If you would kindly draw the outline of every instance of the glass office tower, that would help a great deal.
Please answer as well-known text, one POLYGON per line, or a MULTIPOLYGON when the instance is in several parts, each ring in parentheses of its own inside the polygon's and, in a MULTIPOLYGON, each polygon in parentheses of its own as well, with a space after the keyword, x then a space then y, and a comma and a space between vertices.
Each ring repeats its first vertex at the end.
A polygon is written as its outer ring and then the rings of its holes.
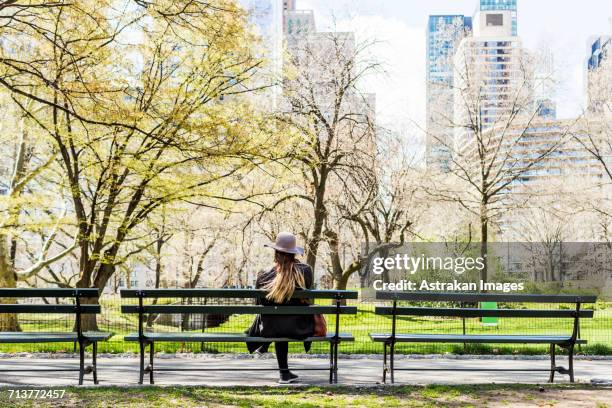
POLYGON ((517 23, 517 0, 480 0, 480 11, 499 10, 507 10, 511 11, 512 19, 512 36, 518 36, 517 23))
POLYGON ((599 68, 607 54, 612 48, 612 36, 601 36, 594 40, 590 47, 590 54, 588 60, 588 70, 594 70, 599 68))
POLYGON ((610 36, 601 36, 592 40, 587 61, 587 91, 589 111, 599 116, 604 115, 608 116, 612 114, 610 97, 612 89, 610 78, 612 78, 612 35, 610 36))
POLYGON ((428 82, 443 82, 452 85, 452 77, 453 71, 452 67, 447 63, 454 54, 457 40, 464 35, 466 31, 472 29, 472 18, 461 15, 433 15, 429 17, 427 33, 427 78, 428 82))
POLYGON ((447 172, 450 158, 448 146, 450 135, 445 135, 445 130, 441 124, 443 120, 440 113, 452 109, 453 103, 453 91, 452 91, 454 68, 452 61, 457 46, 460 40, 472 31, 472 18, 461 15, 430 15, 428 21, 426 42, 426 73, 427 111, 426 161, 428 167, 447 172))
POLYGON ((264 98, 266 103, 272 108, 277 106, 279 96, 281 91, 279 86, 268 86, 278 81, 282 74, 282 43, 283 35, 282 31, 283 15, 283 4, 282 0, 238 0, 239 4, 249 12, 248 16, 249 22, 253 27, 256 34, 261 37, 262 41, 258 56, 264 60, 264 65, 259 68, 260 75, 258 81, 254 86, 259 87, 269 87, 263 92, 261 92, 260 97, 264 98))

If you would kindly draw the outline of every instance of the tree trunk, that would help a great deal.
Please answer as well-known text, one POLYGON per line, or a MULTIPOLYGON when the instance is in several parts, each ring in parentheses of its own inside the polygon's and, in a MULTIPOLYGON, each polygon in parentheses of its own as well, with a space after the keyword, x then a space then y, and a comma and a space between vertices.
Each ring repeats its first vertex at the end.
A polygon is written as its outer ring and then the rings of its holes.
POLYGON ((553 282, 555 281, 555 274, 553 256, 554 256, 552 251, 550 251, 548 256, 547 263, 547 269, 548 281, 553 282))
MULTIPOLYGON (((15 272, 14 265, 16 246, 16 240, 5 233, 0 233, 0 287, 5 288, 16 288, 17 280, 15 272)), ((23 179, 26 163, 27 137, 27 133, 24 129, 24 121, 26 116, 24 114, 20 121, 20 131, 12 177, 9 186, 9 197, 14 198, 19 198, 21 189, 15 190, 17 182, 23 179)), ((18 321, 18 314, 8 314, 0 313, 0 331, 21 331, 18 321)), ((9 206, 7 213, 8 215, 8 224, 14 223, 18 223, 20 210, 20 206, 9 206)), ((12 298, 1 298, 0 302, 11 304, 16 303, 16 299, 12 298)))
MULTIPOLYGON (((83 314, 81 317, 81 327, 83 331, 98 331, 99 329, 97 323, 97 314, 83 314)), ((96 287, 92 286, 88 277, 92 275, 90 271, 82 271, 81 276, 81 280, 80 278, 76 285, 76 288, 85 288, 96 287)), ((99 298, 81 298, 81 304, 98 304, 99 298)), ((100 293, 104 288, 106 284, 106 281, 104 281, 100 288, 100 293)), ((85 265, 92 265, 88 261, 85 265)), ((74 329, 76 331, 76 323, 74 329)))
MULTIPOLYGON (((348 267, 344 268, 342 265, 340 257, 338 235, 334 232, 328 229, 325 234, 327 238, 330 249, 330 253, 332 270, 332 274, 335 284, 336 290, 346 290, 350 276, 359 270, 361 266, 361 261, 357 260, 351 263, 348 267)), ((342 300, 342 305, 346 304, 346 300, 342 300)))
MULTIPOLYGON (((97 320, 96 314, 81 314, 81 327, 82 331, 98 331, 97 320)), ((89 288, 92 286, 83 277, 76 283, 76 288, 89 288)), ((81 304, 98 304, 98 298, 81 298, 80 301, 81 304)), ((76 322, 73 330, 77 331, 76 330, 76 322)))
POLYGON ((317 258, 318 249, 321 237, 325 215, 325 212, 322 205, 318 208, 315 208, 315 220, 313 230, 307 246, 307 256, 306 263, 311 266, 314 272, 316 264, 317 258))
POLYGON ((336 281, 336 290, 346 290, 347 288, 348 281, 352 273, 343 273, 340 278, 340 279, 336 281))
POLYGON ((484 260, 484 266, 480 273, 480 278, 483 282, 487 282, 488 278, 488 245, 487 247, 488 239, 488 223, 487 202, 482 202, 480 209, 480 255, 484 260))
MULTIPOLYGON (((191 314, 187 313, 186 314, 182 314, 181 325, 181 331, 188 331, 189 329, 190 320, 191 314)), ((192 303, 192 299, 188 297, 187 301, 187 305, 191 305, 192 303)))
MULTIPOLYGON (((339 279, 336 280, 336 287, 335 285, 336 290, 347 290, 348 281, 353 274, 358 271, 361 267, 361 261, 356 261, 352 263, 340 274, 339 279)), ((341 304, 346 306, 346 300, 342 300, 341 304)))
MULTIPOLYGON (((0 234, 0 288, 16 288, 16 281, 14 272, 9 257, 8 239, 5 234, 0 234)), ((18 321, 18 315, 10 313, 8 314, 0 313, 0 331, 21 331, 18 321)), ((10 304, 16 302, 16 300, 12 298, 0 298, 1 302, 10 304)))
MULTIPOLYGON (((155 289, 158 289, 160 285, 162 267, 161 262, 161 248, 163 245, 163 240, 158 239, 156 248, 157 252, 155 270, 155 289)), ((151 328, 155 319, 158 316, 155 314, 150 314, 147 316, 146 327, 151 328)), ((157 298, 154 298, 152 302, 153 305, 157 304, 157 298)))
MULTIPOLYGON (((81 314, 81 325, 82 331, 98 331, 99 329, 97 323, 97 314, 81 314)), ((81 298, 80 303, 83 305, 87 304, 91 304, 95 305, 99 304, 99 298, 81 298)), ((76 331, 76 325, 75 328, 76 331)))
POLYGON ((316 265, 318 249, 321 239, 323 230, 323 226, 326 216, 326 211, 324 202, 326 189, 327 171, 324 164, 319 172, 320 174, 320 180, 316 188, 314 208, 314 224, 312 233, 307 246, 307 264, 311 266, 314 274, 316 265))

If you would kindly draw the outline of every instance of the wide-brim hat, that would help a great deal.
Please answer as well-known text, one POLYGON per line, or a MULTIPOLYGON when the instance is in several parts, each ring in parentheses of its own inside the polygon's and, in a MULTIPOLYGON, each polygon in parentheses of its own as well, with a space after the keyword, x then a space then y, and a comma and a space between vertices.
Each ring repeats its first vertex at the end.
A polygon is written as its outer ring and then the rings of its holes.
POLYGON ((277 251, 285 253, 303 255, 304 253, 304 249, 296 245, 296 237, 294 234, 287 232, 280 232, 277 236, 275 242, 273 243, 264 244, 264 246, 274 249, 277 251))

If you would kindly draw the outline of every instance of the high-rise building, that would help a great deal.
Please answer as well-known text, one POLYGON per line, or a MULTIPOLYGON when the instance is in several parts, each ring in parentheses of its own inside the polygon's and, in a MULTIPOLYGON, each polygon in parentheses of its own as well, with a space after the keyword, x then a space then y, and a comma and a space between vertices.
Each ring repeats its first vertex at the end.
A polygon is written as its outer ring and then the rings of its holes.
POLYGON ((542 50, 533 54, 534 67, 534 90, 534 101, 538 117, 551 120, 556 118, 556 103, 555 99, 556 91, 556 85, 554 71, 554 56, 550 49, 545 48, 542 50))
POLYGON ((427 131, 426 140, 426 159, 428 168, 443 171, 448 170, 450 155, 449 143, 452 143, 452 136, 444 126, 445 118, 453 108, 453 58, 458 44, 461 39, 469 34, 472 28, 472 18, 461 15, 431 15, 428 21, 426 41, 426 79, 427 83, 426 88, 426 127, 427 131))
POLYGON ((267 88, 265 92, 258 94, 267 100, 263 103, 272 108, 277 106, 280 93, 280 86, 275 84, 279 83, 282 76, 282 48, 283 34, 282 30, 283 14, 283 2, 288 0, 239 0, 239 3, 249 12, 249 21, 256 31, 256 33, 261 39, 261 47, 260 56, 264 61, 259 77, 262 82, 255 85, 256 87, 267 88))
MULTIPOLYGON (((520 121, 501 131, 495 128, 490 128, 486 132, 492 145, 500 147, 498 157, 492 157, 493 169, 501 168, 506 177, 499 182, 510 182, 501 193, 509 194, 532 194, 533 190, 545 186, 553 181, 561 182, 569 177, 578 180, 598 182, 603 178, 603 170, 595 157, 583 148, 583 144, 588 143, 590 135, 584 125, 573 120, 536 118, 530 122, 520 121), (521 174, 515 178, 511 176, 521 174)), ((590 126, 601 126, 601 123, 591 123, 590 126)))
POLYGON ((479 11, 510 11, 512 33, 513 37, 518 35, 517 14, 517 0, 480 0, 480 4, 479 11))
POLYGON ((587 91, 588 105, 585 120, 589 125, 589 132, 591 139, 589 145, 598 146, 597 153, 603 162, 606 169, 612 168, 612 152, 609 141, 612 123, 612 18, 610 18, 610 34, 596 37, 590 41, 586 70, 587 80, 587 91))
POLYGON ((283 0, 283 10, 286 11, 292 11, 296 10, 296 0, 283 0))
POLYGON ((570 178, 598 183, 603 176, 601 166, 582 146, 595 134, 601 134, 602 121, 592 121, 588 128, 575 120, 557 120, 554 103, 553 58, 552 53, 545 51, 538 54, 528 52, 522 46, 520 38, 514 35, 512 11, 507 10, 478 12, 473 21, 473 35, 462 40, 456 51, 454 61, 455 72, 454 77, 455 101, 454 116, 456 153, 459 160, 464 159, 462 170, 473 171, 477 178, 481 159, 488 165, 488 173, 498 175, 489 179, 503 188, 500 192, 504 200, 532 196, 533 192, 552 183, 562 183, 570 178))
POLYGON ((289 41, 293 37, 316 32, 314 14, 314 10, 306 10, 296 9, 295 0, 283 0, 283 21, 282 25, 283 29, 283 33, 289 41))
MULTIPOLYGON (((316 119, 330 123, 340 117, 334 131, 338 134, 337 142, 341 144, 346 143, 354 149, 354 143, 358 142, 361 149, 372 152, 376 151, 375 134, 370 132, 375 129, 376 115, 376 95, 372 93, 363 93, 351 86, 343 90, 343 95, 339 104, 338 93, 345 80, 354 80, 358 67, 355 63, 359 53, 354 32, 320 31, 316 29, 313 10, 299 10, 295 8, 295 2, 287 0, 284 12, 284 31, 288 57, 295 77, 285 79, 286 109, 297 106, 316 106, 316 110, 323 116, 316 119)), ((326 137, 324 127, 316 125, 322 137, 326 137)))
MULTIPOLYGON (((485 138, 492 137, 488 140, 499 152, 486 157, 492 174, 500 173, 503 177, 496 179, 496 185, 501 187, 496 207, 506 209, 496 214, 496 223, 504 240, 521 240, 525 238, 525 233, 549 233, 546 217, 542 218, 542 208, 547 212, 553 210, 552 214, 559 214, 574 209, 576 194, 594 208, 604 208, 607 202, 611 202, 612 194, 604 168, 595 156, 584 147, 594 143, 601 145, 602 130, 606 130, 603 121, 577 121, 573 119, 548 119, 537 117, 527 122, 520 121, 505 129, 490 128, 485 133, 485 138), (526 225, 538 227, 533 230, 525 230, 526 225)), ((594 239, 585 237, 577 238, 583 240, 594 239)), ((593 231, 584 231, 586 235, 593 231)))
POLYGON ((588 108, 590 113, 608 118, 612 117, 612 32, 611 35, 601 36, 594 39, 591 44, 589 51, 589 56, 587 62, 587 86, 588 108))
POLYGON ((612 36, 601 36, 595 38, 592 42, 590 48, 590 54, 588 58, 587 65, 587 70, 595 70, 599 68, 603 63, 608 54, 612 52, 612 36))
POLYGON ((452 63, 452 58, 456 50, 456 45, 472 28, 472 18, 461 15, 429 15, 427 30, 427 78, 428 82, 446 83, 452 86, 452 78, 453 74, 452 63))
POLYGON ((474 19, 473 36, 464 38, 456 50, 454 61, 454 80, 455 104, 453 125, 455 130, 455 142, 457 146, 466 146, 471 138, 475 126, 485 129, 497 125, 518 115, 517 109, 526 110, 533 107, 533 90, 530 86, 534 82, 526 68, 529 64, 520 39, 512 34, 512 15, 510 11, 486 11, 477 13, 474 19))

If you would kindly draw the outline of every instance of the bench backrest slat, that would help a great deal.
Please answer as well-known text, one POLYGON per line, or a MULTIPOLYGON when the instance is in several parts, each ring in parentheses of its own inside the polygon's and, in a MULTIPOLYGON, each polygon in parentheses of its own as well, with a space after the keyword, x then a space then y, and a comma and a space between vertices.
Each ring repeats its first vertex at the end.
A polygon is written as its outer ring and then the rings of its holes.
MULTIPOLYGON (((76 304, 0 304, 0 313, 48 313, 75 314, 78 312, 76 304)), ((86 304, 80 304, 80 313, 85 314, 97 314, 101 313, 101 309, 100 305, 86 304)))
MULTIPOLYGON (((263 298, 267 295, 268 291, 259 289, 228 289, 206 288, 199 288, 195 289, 130 289, 120 290, 121 298, 242 298, 259 299, 263 298)), ((338 290, 296 290, 291 298, 296 299, 358 299, 358 291, 338 290)))
POLYGON ((11 298, 44 297, 54 298, 73 297, 82 297, 95 298, 99 297, 99 290, 95 288, 44 288, 40 289, 36 288, 0 288, 0 298, 6 297, 11 298))
MULTIPOLYGON (((334 306, 271 306, 247 305, 228 306, 219 305, 146 305, 142 307, 142 313, 169 314, 256 314, 283 315, 303 315, 326 314, 335 314, 337 311, 340 314, 357 314, 357 308, 350 306, 342 306, 338 307, 334 306)), ((140 307, 136 305, 122 305, 121 309, 122 313, 140 313, 140 307)))
POLYGON ((468 302, 520 302, 543 303, 595 303, 598 297, 591 295, 551 295, 529 294, 505 294, 483 293, 454 293, 432 292, 386 291, 376 291, 376 300, 391 300, 420 302, 425 301, 468 302))
MULTIPOLYGON (((580 317, 593 318, 593 310, 580 310, 580 311, 564 309, 553 310, 541 309, 497 309, 493 310, 470 308, 437 308, 415 307, 397 307, 395 310, 396 315, 409 316, 427 316, 450 317, 495 317, 548 318, 563 318, 580 317)), ((386 306, 382 307, 380 306, 375 308, 375 313, 379 315, 393 315, 394 308, 386 306)))
POLYGON ((101 313, 101 308, 99 304, 88 304, 82 303, 82 298, 90 298, 95 299, 99 298, 99 290, 95 288, 1 288, 0 291, 0 298, 70 298, 74 299, 74 304, 50 304, 41 302, 39 303, 31 303, 13 304, 0 303, 0 314, 9 313, 18 313, 77 314, 97 314, 101 313))

